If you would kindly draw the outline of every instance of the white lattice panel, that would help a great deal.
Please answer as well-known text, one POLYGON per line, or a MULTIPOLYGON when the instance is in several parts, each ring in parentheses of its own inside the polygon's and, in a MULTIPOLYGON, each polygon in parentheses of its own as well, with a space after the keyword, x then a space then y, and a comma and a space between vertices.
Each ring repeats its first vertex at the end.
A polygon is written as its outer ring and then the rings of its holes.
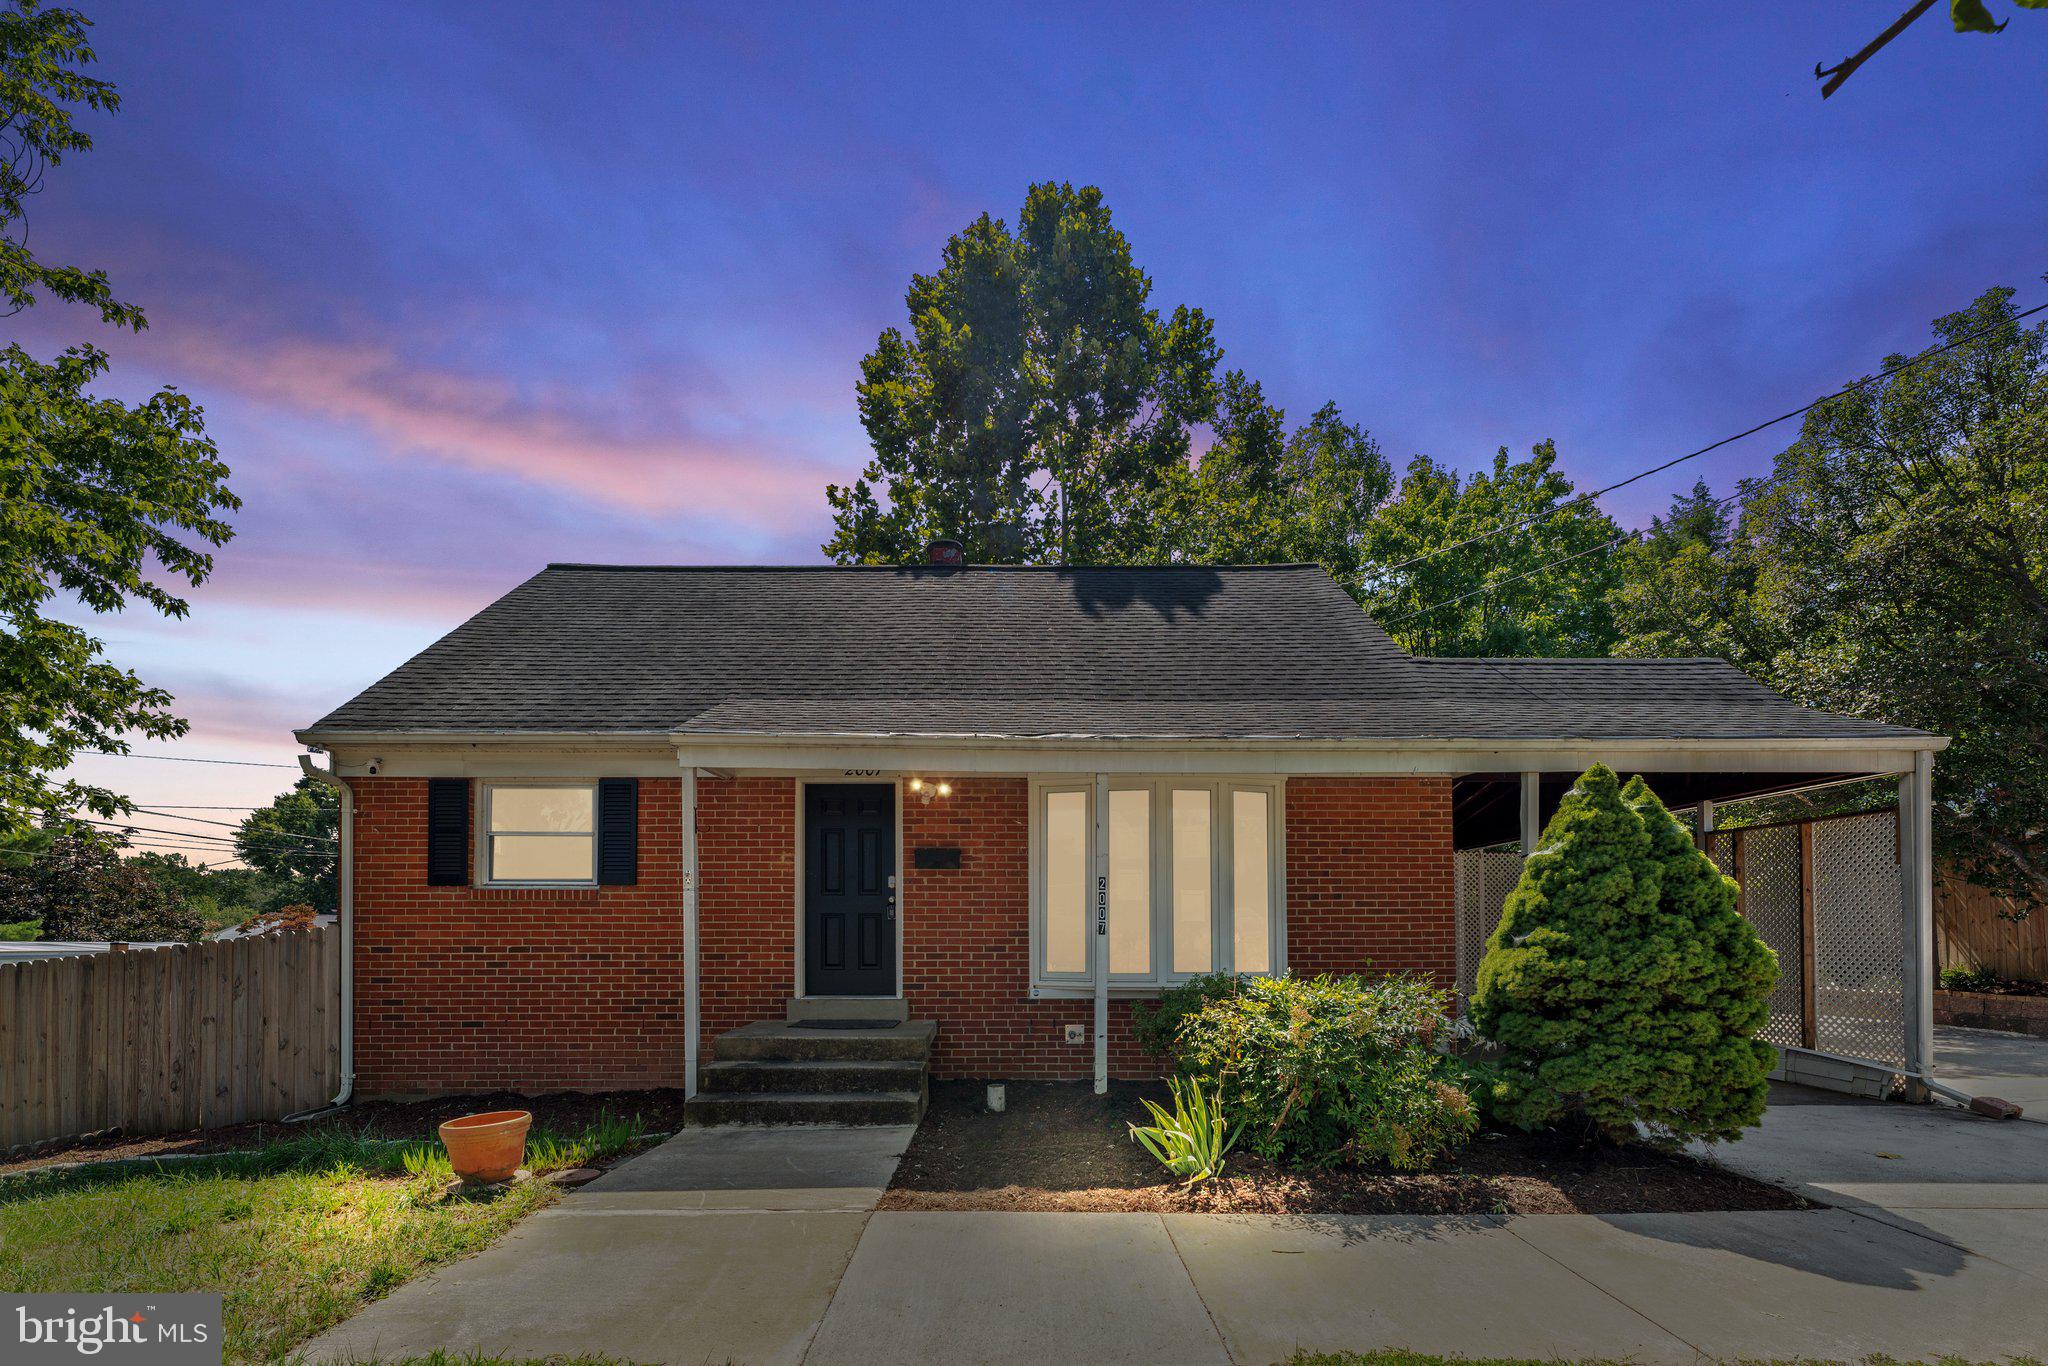
POLYGON ((1796 825, 1754 828, 1716 839, 1717 849, 1725 844, 1731 851, 1724 869, 1733 875, 1733 840, 1739 838, 1742 844, 1743 911, 1778 958, 1780 976, 1770 999, 1770 1020, 1760 1035, 1765 1041, 1784 1048, 1802 1046, 1803 976, 1800 836, 1796 825))
POLYGON ((1908 1061, 1903 906, 1895 813, 1888 811, 1813 823, 1816 1046, 1823 1051, 1905 1067, 1908 1061))
POLYGON ((1522 856, 1519 845, 1504 845, 1483 849, 1459 851, 1455 856, 1457 919, 1457 989, 1460 997, 1468 1000, 1475 987, 1477 970, 1489 938, 1498 925, 1505 901, 1521 876, 1522 856))

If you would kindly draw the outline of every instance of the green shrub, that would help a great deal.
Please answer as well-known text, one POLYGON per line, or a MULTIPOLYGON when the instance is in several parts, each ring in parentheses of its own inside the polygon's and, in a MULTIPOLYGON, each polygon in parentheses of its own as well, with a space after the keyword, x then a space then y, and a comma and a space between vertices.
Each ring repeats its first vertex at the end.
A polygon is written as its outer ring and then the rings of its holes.
POLYGON ((1154 1056, 1171 1059, 1177 1057, 1178 1034, 1186 1019, 1211 1002, 1235 994, 1242 980, 1234 975, 1217 973, 1199 976, 1163 991, 1154 1004, 1138 1003, 1133 1007, 1133 1028, 1135 1039, 1146 1052, 1154 1056))
POLYGON ((1448 997, 1425 980, 1405 976, 1368 980, 1353 976, 1302 978, 1246 977, 1184 1018, 1174 1052, 1184 1068, 1206 1086, 1220 1088, 1224 1107, 1242 1128, 1244 1145, 1261 1157, 1312 1166, 1373 1159, 1401 1169, 1422 1169, 1463 1144, 1476 1126, 1476 1113, 1468 1095, 1456 1085, 1452 1063, 1433 1046, 1446 1021, 1448 997))
POLYGON ((1478 971, 1471 1018, 1500 1049, 1486 1109, 1525 1129, 1579 1122, 1619 1142, 1635 1139, 1640 1124, 1653 1141, 1670 1146, 1688 1138, 1733 1139, 1760 1119, 1776 1051, 1754 1037, 1768 1019, 1767 998, 1777 978, 1776 958, 1736 910, 1737 884, 1719 873, 1638 777, 1623 793, 1614 772, 1598 764, 1581 776, 1542 835, 1541 847, 1527 860, 1478 971))
POLYGON ((1958 965, 1942 969, 1939 975, 1940 988, 1953 991, 1974 992, 1990 991, 1996 984, 1998 979, 1989 970, 1978 967, 1967 967, 1958 965))

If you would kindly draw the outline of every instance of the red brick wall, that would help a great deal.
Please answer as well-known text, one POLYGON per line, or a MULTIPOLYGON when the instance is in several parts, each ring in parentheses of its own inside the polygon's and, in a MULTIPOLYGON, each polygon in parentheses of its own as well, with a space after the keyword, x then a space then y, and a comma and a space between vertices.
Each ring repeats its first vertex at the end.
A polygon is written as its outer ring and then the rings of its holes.
MULTIPOLYGON (((958 846, 962 851, 962 867, 956 870, 903 870, 904 988, 913 1016, 940 1022, 933 1072, 942 1077, 1073 1078, 1093 1076, 1093 1045, 1064 1043, 1064 1025, 1078 1022, 1092 1032, 1093 1001, 1033 1001, 1029 998, 1028 781, 1021 777, 952 778, 953 794, 926 805, 907 793, 903 840, 906 864, 917 845, 958 846)), ((1120 1076, 1155 1076, 1159 1068, 1138 1050, 1131 1036, 1130 1003, 1115 1001, 1110 1010, 1111 1072, 1120 1076)))
MULTIPOLYGON (((636 888, 554 892, 427 888, 424 875, 425 780, 357 778, 357 1071, 365 1094, 486 1089, 594 1089, 679 1084, 682 1076, 679 781, 642 780, 640 883, 636 888)), ((942 1076, 1081 1078, 1092 1072, 1093 1045, 1064 1043, 1065 1024, 1092 1025, 1092 1002, 1029 1000, 1028 785, 1023 777, 960 777, 951 796, 926 804, 906 793, 902 846, 947 845, 962 848, 959 870, 900 870, 904 987, 913 1016, 940 1022, 935 1071, 942 1076)), ((1288 960, 1296 972, 1419 969, 1453 980, 1455 952, 1449 779, 1312 779, 1290 780, 1286 796, 1288 960)), ((700 959, 704 1059, 716 1034, 754 1020, 779 1018, 795 986, 795 780, 747 778, 699 781, 700 959)), ((1122 1077, 1157 1071, 1131 1040, 1129 1003, 1111 1003, 1111 1071, 1122 1077)))
POLYGON ((426 779, 355 778, 355 1060, 358 1092, 369 1096, 491 1090, 613 1089, 682 1084, 683 996, 680 779, 640 781, 638 885, 564 891, 426 886, 426 779))
POLYGON ((1455 984, 1456 954, 1453 845, 1450 778, 1291 778, 1286 787, 1286 891, 1289 969, 1298 974, 1353 971, 1369 966, 1378 971, 1411 970, 1432 973, 1444 988, 1455 984))
POLYGON ((784 1018, 787 999, 795 993, 796 916, 795 875, 797 849, 795 780, 787 778, 700 779, 697 786, 699 858, 699 955, 701 1059, 712 1060, 710 1042, 717 1034, 754 1021, 784 1018))

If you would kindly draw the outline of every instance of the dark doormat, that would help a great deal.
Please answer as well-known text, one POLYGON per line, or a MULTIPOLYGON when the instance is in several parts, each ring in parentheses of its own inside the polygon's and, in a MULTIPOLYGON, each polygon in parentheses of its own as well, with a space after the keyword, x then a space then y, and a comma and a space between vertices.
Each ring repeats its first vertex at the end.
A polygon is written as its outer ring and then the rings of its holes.
POLYGON ((898 1022, 888 1021, 849 1019, 816 1019, 795 1022, 795 1027, 812 1029, 841 1030, 891 1030, 897 1027, 898 1022))

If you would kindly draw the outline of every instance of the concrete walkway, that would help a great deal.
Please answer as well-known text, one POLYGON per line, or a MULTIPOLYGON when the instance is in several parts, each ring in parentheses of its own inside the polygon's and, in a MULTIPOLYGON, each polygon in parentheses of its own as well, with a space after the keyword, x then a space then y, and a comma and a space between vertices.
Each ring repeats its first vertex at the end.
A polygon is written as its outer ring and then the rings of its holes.
POLYGON ((490 1251, 403 1289, 313 1345, 314 1359, 402 1355, 442 1348, 527 1355, 599 1351, 636 1361, 771 1363, 1274 1363, 1301 1347, 1692 1363, 1704 1357, 2037 1356, 2048 1341, 2048 1126, 1974 1119, 1952 1110, 1850 1102, 1784 1089, 1757 1134, 1716 1154, 1730 1165, 1796 1187, 1837 1208, 1806 1212, 1475 1218, 870 1212, 911 1131, 718 1129, 688 1131, 529 1221, 490 1251))
POLYGON ((445 1348, 518 1357, 602 1353, 637 1362, 800 1363, 850 1260, 872 1210, 915 1128, 902 1126, 853 1129, 690 1128, 531 1218, 489 1250, 404 1287, 307 1346, 311 1360, 402 1358, 445 1348))

